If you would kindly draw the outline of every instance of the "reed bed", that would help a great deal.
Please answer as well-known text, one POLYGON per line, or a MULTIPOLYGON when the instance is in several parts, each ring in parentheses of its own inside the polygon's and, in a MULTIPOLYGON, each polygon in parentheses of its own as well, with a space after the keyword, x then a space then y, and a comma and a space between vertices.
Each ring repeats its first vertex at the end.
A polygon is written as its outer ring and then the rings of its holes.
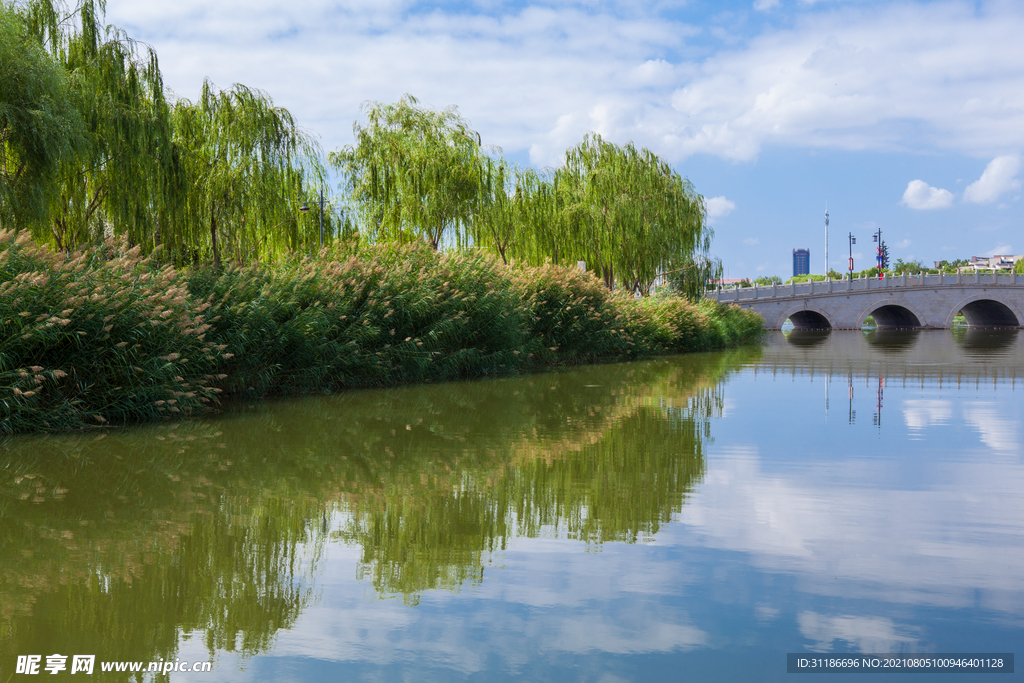
POLYGON ((195 414, 208 409, 221 396, 258 397, 515 373, 559 365, 632 359, 659 354, 715 349, 757 337, 762 327, 759 316, 708 301, 695 304, 673 297, 638 300, 608 291, 598 279, 577 270, 554 266, 508 267, 481 253, 437 253, 425 245, 341 245, 314 258, 298 258, 271 266, 183 271, 140 257, 137 250, 115 241, 66 256, 34 244, 26 234, 0 231, 0 433, 64 430, 195 414))

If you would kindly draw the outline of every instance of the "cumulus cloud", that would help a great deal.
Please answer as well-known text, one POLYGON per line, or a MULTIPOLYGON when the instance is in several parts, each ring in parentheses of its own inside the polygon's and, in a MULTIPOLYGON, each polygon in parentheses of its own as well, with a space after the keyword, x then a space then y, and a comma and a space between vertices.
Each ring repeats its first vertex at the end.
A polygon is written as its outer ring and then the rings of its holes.
POLYGON ((910 181, 903 195, 901 203, 910 208, 918 210, 926 210, 948 208, 953 203, 953 194, 947 190, 932 187, 920 179, 910 181))
POLYGON ((718 196, 705 200, 708 219, 712 223, 718 219, 723 218, 737 208, 736 203, 722 196, 718 196))
POLYGON ((913 242, 909 239, 903 239, 895 244, 895 248, 903 249, 907 248, 913 242))
POLYGON ((847 149, 944 149, 973 153, 1006 147, 1009 141, 1024 141, 1024 127, 1019 126, 1019 111, 1024 105, 1024 45, 1016 37, 1024 25, 1024 15, 1004 4, 976 12, 973 3, 924 4, 903 3, 886 8, 841 8, 800 18, 791 29, 766 32, 737 51, 719 52, 699 65, 697 76, 673 94, 672 106, 690 119, 679 135, 679 150, 684 153, 706 152, 737 159, 751 159, 767 143, 847 149), (1023 89, 1011 92, 993 83, 1008 81, 1023 89))
POLYGON ((762 11, 766 11, 778 6, 779 4, 779 0, 755 0, 753 6, 755 10, 762 11))
POLYGON ((1017 176, 1021 166, 1021 159, 1019 155, 1008 155, 994 158, 986 167, 980 178, 965 189, 964 194, 964 201, 975 203, 991 203, 1007 192, 1020 189, 1021 183, 1017 176))
POLYGON ((674 67, 668 62, 662 59, 648 60, 634 70, 633 74, 637 83, 650 86, 664 85, 674 80, 674 67))
POLYGON ((593 129, 617 142, 635 141, 676 163, 698 152, 739 160, 755 159, 764 144, 842 149, 945 150, 996 155, 1008 147, 1024 148, 1019 112, 1024 108, 1024 14, 1015 3, 995 3, 977 8, 974 2, 902 3, 883 8, 843 4, 797 15, 781 29, 770 27, 754 37, 733 32, 718 42, 711 30, 682 22, 659 2, 624 11, 616 2, 559 2, 524 7, 517 3, 470 3, 473 14, 461 5, 424 6, 411 0, 332 2, 325 0, 298 0, 294 3, 182 0, 174 4, 109 0, 107 19, 157 48, 168 85, 181 96, 195 96, 205 75, 223 87, 237 81, 267 90, 305 126, 321 133, 327 150, 347 143, 364 100, 393 101, 408 91, 435 108, 456 104, 486 140, 510 152, 525 151, 535 165, 558 165, 565 149, 593 129))

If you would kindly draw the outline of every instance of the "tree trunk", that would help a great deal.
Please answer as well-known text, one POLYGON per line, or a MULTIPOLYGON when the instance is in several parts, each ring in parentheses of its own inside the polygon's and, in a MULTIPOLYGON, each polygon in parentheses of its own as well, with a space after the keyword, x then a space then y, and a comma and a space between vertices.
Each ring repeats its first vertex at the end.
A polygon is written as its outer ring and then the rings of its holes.
POLYGON ((213 205, 211 205, 211 242, 215 268, 220 269, 221 265, 221 261, 218 248, 215 209, 213 205))
POLYGON ((610 265, 602 267, 603 278, 606 286, 609 290, 613 290, 614 286, 614 282, 613 267, 610 265))

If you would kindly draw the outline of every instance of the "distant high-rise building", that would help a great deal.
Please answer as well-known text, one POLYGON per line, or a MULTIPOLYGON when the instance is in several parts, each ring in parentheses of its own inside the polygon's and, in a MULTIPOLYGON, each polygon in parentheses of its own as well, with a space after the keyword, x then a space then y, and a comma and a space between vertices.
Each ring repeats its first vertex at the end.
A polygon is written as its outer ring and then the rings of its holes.
POLYGON ((793 249, 793 276, 804 275, 809 274, 810 270, 810 249, 793 249))

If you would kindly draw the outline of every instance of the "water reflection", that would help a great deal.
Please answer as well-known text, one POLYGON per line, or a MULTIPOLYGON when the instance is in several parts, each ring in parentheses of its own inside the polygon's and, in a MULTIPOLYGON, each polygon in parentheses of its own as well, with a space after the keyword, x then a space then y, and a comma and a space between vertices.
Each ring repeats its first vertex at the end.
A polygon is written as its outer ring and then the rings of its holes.
POLYGON ((677 680, 680 670, 702 680, 783 680, 786 651, 1008 651, 1024 632, 1024 514, 1023 407, 1014 395, 1024 356, 1018 336, 983 349, 945 331, 768 335, 765 347, 501 380, 365 392, 239 407, 215 420, 88 435, 7 440, 0 463, 0 663, 29 652, 97 652, 109 659, 220 658, 211 680, 599 680, 677 680))
MULTIPOLYGON (((806 607, 794 616, 806 648, 819 651, 934 651, 982 630, 1005 644, 1020 637, 1019 615, 1024 607, 1024 506, 1018 493, 1024 482, 1021 436, 1022 407, 1014 396, 1022 351, 1017 337, 1000 335, 992 354, 979 356, 956 335, 916 332, 911 351, 874 344, 862 333, 832 334, 825 351, 793 346, 778 334, 745 381, 742 376, 729 382, 727 395, 741 405, 745 394, 748 411, 736 408, 732 422, 712 425, 718 436, 704 481, 680 518, 701 540, 702 546, 747 554, 764 573, 795 576, 806 607), (817 417, 831 387, 849 396, 842 422, 817 417), (873 412, 871 429, 858 424, 857 410, 873 412), (808 602, 808 596, 821 596, 823 603, 808 602), (757 428, 750 426, 756 406, 757 428), (906 359, 894 364, 893 353, 906 359), (776 401, 756 400, 770 394, 776 401)), ((992 645, 978 640, 982 652, 992 645)))
POLYGON ((651 539, 677 513, 703 473, 708 419, 722 411, 718 384, 724 374, 761 355, 757 348, 737 352, 491 381, 369 392, 237 408, 219 419, 84 435, 9 439, 4 443, 0 481, 0 616, 8 631, 0 641, 0 662, 28 652, 102 652, 107 659, 173 659, 182 633, 202 632, 208 657, 216 651, 262 652, 310 606, 325 544, 340 541, 360 549, 358 575, 383 595, 397 594, 415 605, 425 591, 479 585, 490 553, 505 548, 511 538, 553 535, 591 544, 651 539))
POLYGON ((981 329, 975 330, 964 329, 951 332, 940 330, 910 330, 834 331, 814 335, 812 343, 792 343, 785 333, 771 333, 766 339, 766 356, 756 366, 757 371, 838 375, 897 377, 902 382, 913 379, 944 382, 971 381, 996 378, 1015 380, 1024 370, 1024 348, 1018 330, 981 329))
POLYGON ((1003 351, 1011 349, 1018 344, 1020 329, 990 328, 964 328, 955 330, 952 336, 958 343, 960 347, 972 355, 990 357, 993 351, 1003 351))
POLYGON ((801 347, 812 347, 821 345, 829 339, 830 334, 830 330, 798 329, 794 329, 785 333, 785 339, 790 344, 801 347))
POLYGON ((874 347, 890 352, 906 351, 913 348, 920 338, 921 330, 907 329, 892 329, 880 328, 872 330, 863 333, 865 340, 874 347))

